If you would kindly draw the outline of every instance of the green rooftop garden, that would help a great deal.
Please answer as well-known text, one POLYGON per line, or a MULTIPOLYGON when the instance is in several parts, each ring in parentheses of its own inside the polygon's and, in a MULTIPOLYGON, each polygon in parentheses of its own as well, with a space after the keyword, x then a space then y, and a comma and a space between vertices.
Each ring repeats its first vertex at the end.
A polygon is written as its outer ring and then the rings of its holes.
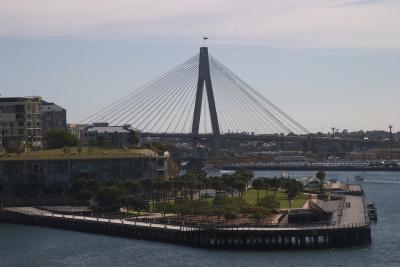
POLYGON ((155 151, 147 148, 121 149, 107 149, 88 147, 67 147, 69 148, 51 149, 47 150, 35 151, 20 153, 5 154, 0 156, 0 160, 26 160, 49 159, 64 159, 87 158, 96 158, 119 157, 140 157, 145 156, 150 157, 156 155, 155 151))

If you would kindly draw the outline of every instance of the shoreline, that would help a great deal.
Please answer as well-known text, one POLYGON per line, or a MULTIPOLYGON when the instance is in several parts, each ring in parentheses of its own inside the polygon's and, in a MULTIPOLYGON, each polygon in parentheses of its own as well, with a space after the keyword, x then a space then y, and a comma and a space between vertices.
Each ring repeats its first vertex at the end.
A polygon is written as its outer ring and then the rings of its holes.
POLYGON ((400 171, 400 166, 399 168, 387 167, 383 168, 379 167, 371 167, 367 168, 347 166, 325 166, 321 167, 311 166, 265 166, 243 165, 238 166, 236 165, 230 165, 228 166, 223 166, 221 170, 235 170, 239 169, 254 170, 266 170, 275 171, 273 170, 282 171, 288 171, 292 170, 297 171, 317 171, 322 168, 326 171, 352 171, 359 172, 363 171, 368 172, 383 171, 392 172, 396 172, 400 171))

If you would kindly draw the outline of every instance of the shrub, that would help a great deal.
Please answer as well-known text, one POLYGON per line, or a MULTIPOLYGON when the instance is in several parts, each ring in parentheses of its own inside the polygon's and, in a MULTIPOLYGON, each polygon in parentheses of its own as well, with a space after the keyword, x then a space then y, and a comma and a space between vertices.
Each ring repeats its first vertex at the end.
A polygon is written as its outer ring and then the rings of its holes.
POLYGON ((166 202, 162 202, 158 203, 154 206, 154 210, 157 212, 164 213, 172 213, 176 212, 176 205, 172 204, 174 203, 166 202))
POLYGON ((261 220, 265 218, 266 214, 265 214, 258 212, 253 214, 252 213, 251 218, 257 220, 261 220))
POLYGON ((261 199, 261 200, 258 204, 258 206, 264 207, 268 209, 278 209, 280 207, 280 203, 272 196, 266 196, 265 198, 261 199))
POLYGON ((230 220, 232 220, 238 218, 238 214, 234 211, 230 210, 227 210, 225 214, 225 219, 230 220))

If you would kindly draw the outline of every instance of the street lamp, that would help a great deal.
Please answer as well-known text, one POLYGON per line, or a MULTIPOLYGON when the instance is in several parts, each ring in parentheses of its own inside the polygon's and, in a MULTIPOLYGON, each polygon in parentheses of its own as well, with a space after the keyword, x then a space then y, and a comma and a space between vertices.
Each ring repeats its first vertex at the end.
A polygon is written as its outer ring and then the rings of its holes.
POLYGON ((390 164, 392 164, 392 160, 393 160, 392 156, 393 150, 393 141, 392 130, 393 126, 391 125, 389 125, 390 137, 390 164))

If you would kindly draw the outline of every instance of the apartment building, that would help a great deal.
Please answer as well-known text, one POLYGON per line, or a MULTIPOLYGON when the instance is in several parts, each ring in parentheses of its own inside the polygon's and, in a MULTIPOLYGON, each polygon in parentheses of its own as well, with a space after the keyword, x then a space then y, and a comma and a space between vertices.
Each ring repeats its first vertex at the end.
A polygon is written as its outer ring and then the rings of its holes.
POLYGON ((41 97, 10 97, 0 98, 0 108, 1 118, 0 123, 1 141, 1 149, 6 148, 11 151, 23 151, 27 149, 38 150, 42 149, 42 112, 41 107, 42 101, 41 97))
POLYGON ((43 100, 42 101, 41 105, 42 115, 42 133, 45 138, 48 132, 49 131, 53 129, 66 129, 67 126, 66 121, 66 110, 60 106, 54 103, 50 103, 43 100))

